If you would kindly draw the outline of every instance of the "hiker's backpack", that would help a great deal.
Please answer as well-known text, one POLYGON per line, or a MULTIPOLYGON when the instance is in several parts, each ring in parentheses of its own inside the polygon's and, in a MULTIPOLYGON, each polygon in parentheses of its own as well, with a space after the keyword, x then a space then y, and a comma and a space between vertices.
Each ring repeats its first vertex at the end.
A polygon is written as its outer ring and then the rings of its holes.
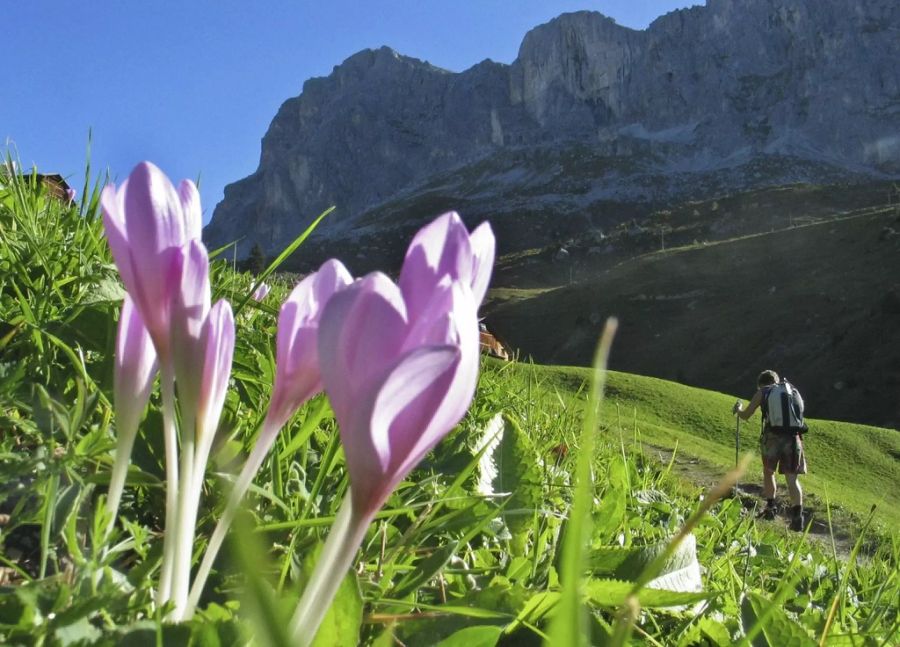
POLYGON ((764 422, 768 428, 776 432, 804 434, 808 429, 803 417, 804 403, 801 395, 797 389, 786 380, 782 381, 767 388, 763 395, 762 410, 764 422))

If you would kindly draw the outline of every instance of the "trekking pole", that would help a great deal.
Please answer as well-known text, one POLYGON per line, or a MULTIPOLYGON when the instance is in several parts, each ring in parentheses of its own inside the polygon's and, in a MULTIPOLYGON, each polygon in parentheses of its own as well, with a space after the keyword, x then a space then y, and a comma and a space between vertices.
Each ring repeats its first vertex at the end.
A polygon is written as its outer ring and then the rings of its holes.
MULTIPOLYGON (((738 412, 736 410, 735 415, 736 419, 735 442, 735 467, 737 467, 739 463, 740 459, 740 426, 741 418, 738 412)), ((739 490, 739 484, 736 480, 734 489, 736 496, 739 490)))

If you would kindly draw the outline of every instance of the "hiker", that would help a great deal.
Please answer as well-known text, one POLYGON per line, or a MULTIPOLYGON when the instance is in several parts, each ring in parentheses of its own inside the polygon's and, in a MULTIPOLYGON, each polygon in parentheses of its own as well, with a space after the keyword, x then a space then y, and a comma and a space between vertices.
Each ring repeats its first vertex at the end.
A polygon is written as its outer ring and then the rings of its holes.
POLYGON ((735 403, 732 412, 747 421, 759 407, 762 412, 762 431, 760 441, 764 475, 762 493, 768 504, 759 517, 774 520, 776 513, 776 469, 785 476, 792 505, 791 512, 791 530, 803 531, 807 522, 803 507, 803 494, 798 478, 798 474, 806 474, 807 468, 801 436, 808 429, 803 421, 804 404, 799 392, 785 380, 781 380, 775 371, 765 370, 758 376, 757 383, 758 389, 745 410, 740 400, 735 403))

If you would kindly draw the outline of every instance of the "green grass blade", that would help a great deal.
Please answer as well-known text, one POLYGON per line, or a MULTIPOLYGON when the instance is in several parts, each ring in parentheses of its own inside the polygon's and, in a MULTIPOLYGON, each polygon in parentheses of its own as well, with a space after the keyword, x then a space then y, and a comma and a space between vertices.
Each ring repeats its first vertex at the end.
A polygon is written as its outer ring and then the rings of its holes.
POLYGON ((591 515, 594 494, 592 470, 599 409, 602 403, 606 374, 606 369, 611 343, 617 327, 617 320, 609 319, 595 353, 591 390, 585 412, 577 461, 574 499, 570 507, 564 540, 561 570, 562 594, 549 633, 549 644, 557 646, 573 646, 587 644, 587 616, 582 603, 584 574, 586 566, 586 549, 591 535, 591 515))
POLYGON ((234 311, 235 318, 251 299, 254 292, 311 234, 317 227, 321 221, 333 211, 336 207, 332 206, 319 215, 299 236, 282 251, 256 279, 248 292, 241 301, 234 311))

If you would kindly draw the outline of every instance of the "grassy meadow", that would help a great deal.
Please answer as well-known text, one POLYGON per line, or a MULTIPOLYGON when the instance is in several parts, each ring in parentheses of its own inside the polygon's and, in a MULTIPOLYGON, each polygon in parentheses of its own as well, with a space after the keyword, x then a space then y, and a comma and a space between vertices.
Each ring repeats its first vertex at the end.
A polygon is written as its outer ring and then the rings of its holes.
MULTIPOLYGON (((727 481, 715 497, 709 494, 734 462, 734 397, 625 373, 608 372, 603 402, 591 397, 592 371, 484 359, 476 399, 462 422, 395 491, 372 525, 315 640, 316 645, 733 645, 895 645, 900 639, 900 565, 898 435, 893 430, 814 420, 807 441, 812 473, 803 481, 813 498, 818 531, 790 533, 781 522, 757 522, 750 497, 733 497, 727 481), (832 542, 828 525, 841 526, 846 539, 832 542), (687 474, 675 469, 688 456, 687 474)), ((284 429, 257 478, 192 621, 167 625, 152 596, 162 554, 161 530, 165 515, 161 403, 154 395, 138 437, 116 530, 107 538, 103 504, 117 431, 112 405, 113 350, 122 291, 98 219, 99 186, 85 186, 74 204, 50 196, 35 177, 0 177, 0 645, 288 645, 287 621, 348 485, 344 459, 327 399, 318 395, 284 429)), ((249 298, 255 279, 229 266, 225 252, 212 265, 213 298, 227 297, 234 306, 237 334, 232 380, 205 482, 193 563, 197 564, 242 460, 255 442, 272 388, 276 311, 292 285, 272 274, 272 292, 261 304, 249 298)), ((758 432, 753 421, 742 426, 742 446, 753 453, 758 432)), ((741 482, 758 482, 758 459, 753 459, 741 482)))

